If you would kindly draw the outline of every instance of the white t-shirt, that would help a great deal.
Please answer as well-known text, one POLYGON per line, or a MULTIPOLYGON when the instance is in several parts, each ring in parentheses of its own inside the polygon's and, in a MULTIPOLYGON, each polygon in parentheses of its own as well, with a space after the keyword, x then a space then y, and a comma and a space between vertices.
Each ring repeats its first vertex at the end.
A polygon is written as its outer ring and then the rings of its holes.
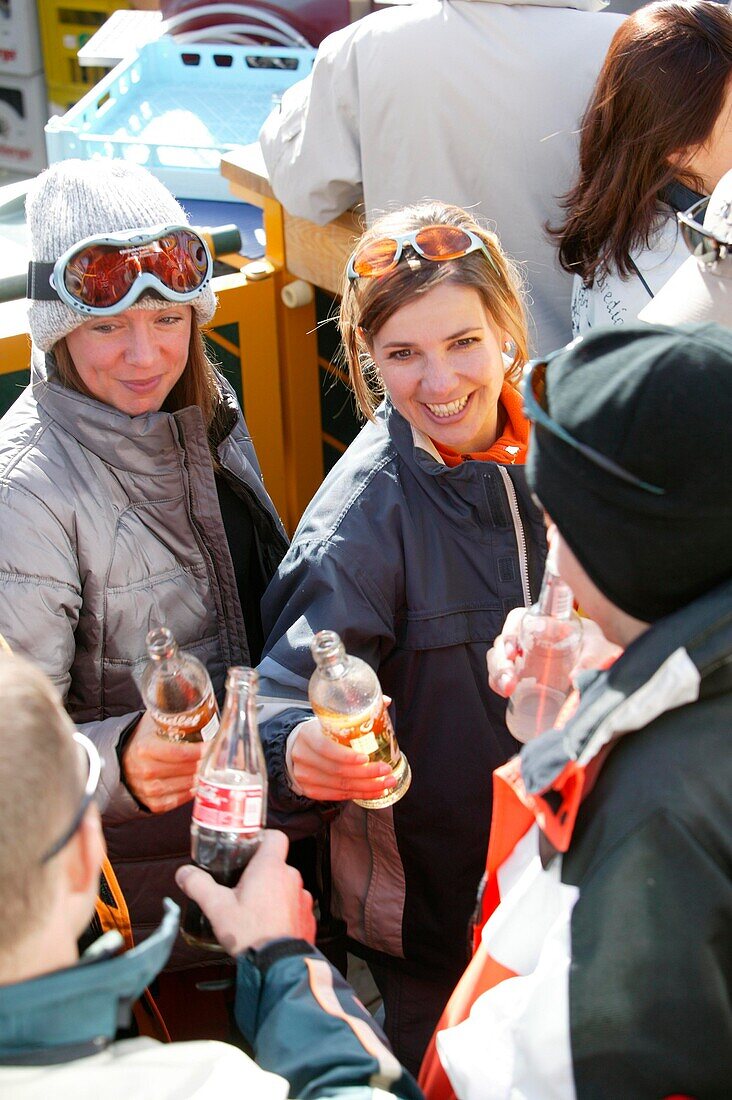
POLYGON ((591 287, 585 286, 579 276, 574 277, 571 311, 573 336, 584 335, 592 329, 604 325, 621 325, 635 321, 639 313, 688 257, 689 253, 681 237, 675 216, 671 214, 659 231, 653 248, 634 255, 633 259, 642 279, 634 271, 627 279, 621 279, 615 268, 599 273, 591 287))

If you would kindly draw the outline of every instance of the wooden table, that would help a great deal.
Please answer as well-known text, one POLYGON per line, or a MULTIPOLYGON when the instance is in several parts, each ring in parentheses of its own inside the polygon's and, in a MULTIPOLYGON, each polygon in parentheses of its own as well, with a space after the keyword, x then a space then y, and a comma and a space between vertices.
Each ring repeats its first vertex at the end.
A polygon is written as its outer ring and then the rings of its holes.
POLYGON ((270 185, 261 150, 257 143, 233 151, 222 158, 221 173, 229 181, 232 192, 239 197, 263 209, 268 257, 276 263, 281 263, 292 276, 305 280, 333 294, 339 293, 346 263, 356 241, 364 227, 358 216, 350 210, 325 225, 319 225, 293 215, 282 208, 275 198, 270 185))
POLYGON ((271 269, 275 283, 279 338, 278 351, 287 465, 289 516, 298 518, 323 479, 323 434, 320 387, 320 367, 331 369, 329 363, 318 364, 315 307, 307 298, 308 285, 315 285, 332 295, 339 294, 348 257, 363 229, 359 218, 351 211, 322 226, 292 215, 282 207, 273 194, 259 144, 251 144, 232 151, 221 159, 221 173, 228 181, 234 195, 262 209, 266 243, 266 266, 271 269), (292 309, 282 302, 284 287, 298 283, 302 305, 292 309))

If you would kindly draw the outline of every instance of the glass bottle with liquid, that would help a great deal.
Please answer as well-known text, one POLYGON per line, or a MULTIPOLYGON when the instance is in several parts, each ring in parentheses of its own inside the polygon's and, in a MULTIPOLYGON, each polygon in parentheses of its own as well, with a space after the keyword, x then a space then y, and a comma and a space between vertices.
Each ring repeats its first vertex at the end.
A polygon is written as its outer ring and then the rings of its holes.
MULTIPOLYGON (((267 788, 267 773, 257 725, 256 698, 258 674, 250 668, 233 667, 228 670, 225 701, 218 734, 207 750, 200 768, 193 805, 191 827, 191 855, 194 863, 208 872, 221 886, 234 887, 259 845, 266 820, 267 788)), ((189 899, 186 904, 181 927, 181 935, 191 945, 218 951, 224 950, 218 942, 208 919, 197 904, 189 899)))
POLYGON ((517 668, 518 682, 508 702, 506 721, 508 729, 517 740, 526 742, 553 727, 562 706, 571 689, 570 675, 578 659, 582 636, 581 620, 574 610, 574 598, 570 587, 559 577, 550 551, 546 564, 539 600, 525 614, 519 630, 517 668))
POLYGON ((385 808, 403 797, 411 784, 411 771, 406 757, 399 749, 378 679, 372 668, 363 660, 348 655, 338 634, 327 629, 316 633, 311 643, 311 651, 317 667, 309 682, 309 700, 325 734, 337 742, 369 756, 371 762, 384 762, 389 764, 397 781, 395 786, 374 799, 353 799, 356 804, 369 809, 385 808))
POLYGON ((159 737, 176 742, 196 742, 212 740, 219 728, 219 712, 214 690, 207 670, 200 660, 191 654, 180 650, 172 633, 168 628, 160 627, 149 632, 146 639, 149 661, 142 674, 140 688, 144 703, 154 721, 159 737))

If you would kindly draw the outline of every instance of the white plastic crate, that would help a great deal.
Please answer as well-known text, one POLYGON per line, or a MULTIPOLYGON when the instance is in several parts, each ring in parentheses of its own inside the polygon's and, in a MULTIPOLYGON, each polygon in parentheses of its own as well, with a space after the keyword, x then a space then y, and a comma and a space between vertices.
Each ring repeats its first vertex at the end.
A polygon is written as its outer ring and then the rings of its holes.
POLYGON ((228 185, 219 172, 220 156, 236 146, 256 141, 261 125, 286 88, 310 73, 316 50, 292 48, 178 44, 166 36, 145 46, 133 57, 122 62, 63 116, 50 119, 45 129, 49 163, 74 157, 83 159, 104 158, 126 159, 146 166, 179 197, 232 201, 228 185))

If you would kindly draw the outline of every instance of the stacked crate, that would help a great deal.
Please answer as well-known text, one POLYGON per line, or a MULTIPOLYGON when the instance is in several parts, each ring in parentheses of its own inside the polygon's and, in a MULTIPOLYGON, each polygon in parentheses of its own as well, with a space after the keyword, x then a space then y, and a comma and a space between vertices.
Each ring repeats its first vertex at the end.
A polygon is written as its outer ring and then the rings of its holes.
MULTIPOLYGON (((103 78, 108 70, 101 67, 79 65, 77 51, 117 9, 128 9, 133 5, 125 0, 38 0, 38 13, 51 114, 63 114, 103 78)), ((30 0, 23 0, 29 7, 33 6, 30 0)))
POLYGON ((44 126, 48 116, 46 94, 36 6, 31 0, 0 0, 0 172, 32 177, 46 165, 44 134, 44 126))

